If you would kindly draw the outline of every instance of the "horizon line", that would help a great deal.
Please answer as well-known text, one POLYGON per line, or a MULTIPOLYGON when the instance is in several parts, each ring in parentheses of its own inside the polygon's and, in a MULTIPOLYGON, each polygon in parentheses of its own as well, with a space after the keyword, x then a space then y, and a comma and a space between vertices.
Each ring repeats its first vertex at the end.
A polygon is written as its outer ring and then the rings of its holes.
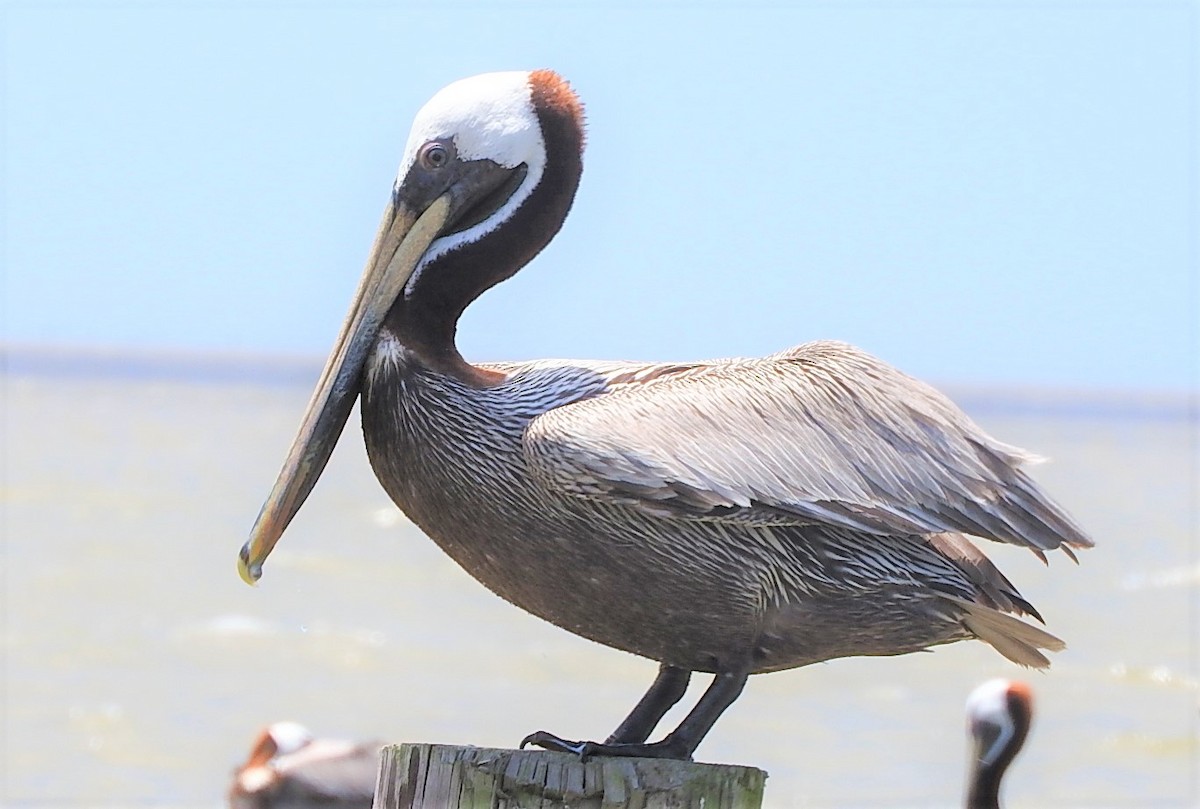
MULTIPOLYGON (((273 387, 309 387, 315 384, 326 358, 315 354, 224 349, 165 348, 0 342, 0 375, 68 379, 91 378, 136 381, 169 381, 199 384, 249 384, 273 387)), ((1014 383, 965 383, 943 382, 935 385, 965 410, 973 413, 1034 414, 1076 416, 1124 417, 1200 421, 1200 396, 1192 389, 1126 389, 1055 386, 1014 383)))

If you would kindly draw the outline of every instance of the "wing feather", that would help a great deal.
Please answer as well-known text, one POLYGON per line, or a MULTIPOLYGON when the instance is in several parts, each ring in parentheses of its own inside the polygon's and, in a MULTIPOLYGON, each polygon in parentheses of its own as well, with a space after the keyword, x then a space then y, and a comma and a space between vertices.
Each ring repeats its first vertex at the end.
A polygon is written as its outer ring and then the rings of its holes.
POLYGON ((736 360, 670 368, 669 372, 626 373, 603 394, 554 409, 532 420, 524 433, 524 451, 534 475, 546 486, 576 496, 629 504, 661 516, 774 524, 827 523, 874 534, 960 532, 1041 550, 1093 543, 1021 468, 1035 457, 989 437, 941 393, 852 346, 822 340, 759 360, 736 360))

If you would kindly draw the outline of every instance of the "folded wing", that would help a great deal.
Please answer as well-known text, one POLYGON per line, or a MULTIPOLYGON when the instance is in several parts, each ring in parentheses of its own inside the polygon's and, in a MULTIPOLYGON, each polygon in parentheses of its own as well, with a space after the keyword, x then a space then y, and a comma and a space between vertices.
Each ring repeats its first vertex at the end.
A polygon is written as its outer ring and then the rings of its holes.
POLYGON ((523 449, 534 475, 547 487, 575 496, 630 505, 661 517, 777 524, 827 523, 877 535, 960 532, 1042 551, 1092 546, 1092 542, 1021 468, 1034 457, 991 438, 942 394, 852 346, 823 340, 761 359, 678 366, 616 376, 606 393, 551 410, 528 424, 523 449))

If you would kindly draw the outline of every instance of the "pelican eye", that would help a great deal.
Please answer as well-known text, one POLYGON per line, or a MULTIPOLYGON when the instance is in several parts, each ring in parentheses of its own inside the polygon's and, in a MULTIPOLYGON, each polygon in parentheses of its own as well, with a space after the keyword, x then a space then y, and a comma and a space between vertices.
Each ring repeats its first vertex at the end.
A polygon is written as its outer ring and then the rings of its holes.
POLYGON ((421 149, 418 156, 419 161, 422 166, 427 169, 439 169, 448 163, 450 159, 450 153, 446 146, 438 142, 431 142, 424 145, 421 149))

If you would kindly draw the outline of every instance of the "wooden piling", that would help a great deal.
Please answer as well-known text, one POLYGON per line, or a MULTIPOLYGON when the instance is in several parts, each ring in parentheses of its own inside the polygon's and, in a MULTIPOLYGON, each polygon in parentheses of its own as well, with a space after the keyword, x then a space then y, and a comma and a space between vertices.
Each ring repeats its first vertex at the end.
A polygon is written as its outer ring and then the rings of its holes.
POLYGON ((374 803, 375 809, 583 809, 761 809, 766 773, 753 767, 635 758, 594 758, 582 763, 576 755, 538 750, 514 750, 426 744, 402 744, 383 748, 374 803))

